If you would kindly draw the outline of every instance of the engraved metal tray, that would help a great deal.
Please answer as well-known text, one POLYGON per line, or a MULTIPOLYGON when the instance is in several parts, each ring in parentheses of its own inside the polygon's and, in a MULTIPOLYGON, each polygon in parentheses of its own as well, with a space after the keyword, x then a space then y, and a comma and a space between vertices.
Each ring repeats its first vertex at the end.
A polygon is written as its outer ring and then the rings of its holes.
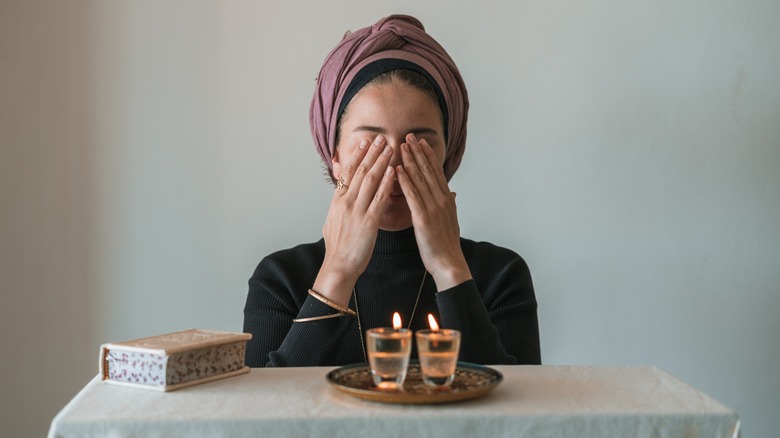
POLYGON ((418 361, 410 361, 405 382, 402 391, 395 390, 391 391, 377 388, 372 381, 369 366, 364 363, 347 365, 333 370, 326 375, 326 380, 337 389, 354 397, 377 402, 403 404, 426 404, 447 403, 471 399, 487 394, 502 382, 503 376, 500 372, 489 367, 463 362, 458 362, 453 382, 449 387, 441 388, 434 388, 423 383, 418 361))

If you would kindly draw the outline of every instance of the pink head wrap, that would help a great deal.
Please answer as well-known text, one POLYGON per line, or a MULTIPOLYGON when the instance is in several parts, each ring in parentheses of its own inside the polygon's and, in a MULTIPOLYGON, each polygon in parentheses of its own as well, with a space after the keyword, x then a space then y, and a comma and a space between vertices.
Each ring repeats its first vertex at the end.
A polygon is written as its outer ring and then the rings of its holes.
POLYGON ((332 157, 336 148, 336 135, 340 106, 348 87, 359 72, 370 63, 385 59, 396 59, 412 63, 421 68, 434 82, 446 105, 444 109, 447 144, 444 165, 444 174, 448 181, 458 168, 465 148, 467 116, 469 105, 466 88, 458 68, 442 46, 426 33, 421 22, 414 17, 403 15, 393 15, 380 20, 375 24, 347 34, 326 58, 316 82, 316 87, 310 110, 310 125, 313 138, 318 151, 332 178, 332 157))

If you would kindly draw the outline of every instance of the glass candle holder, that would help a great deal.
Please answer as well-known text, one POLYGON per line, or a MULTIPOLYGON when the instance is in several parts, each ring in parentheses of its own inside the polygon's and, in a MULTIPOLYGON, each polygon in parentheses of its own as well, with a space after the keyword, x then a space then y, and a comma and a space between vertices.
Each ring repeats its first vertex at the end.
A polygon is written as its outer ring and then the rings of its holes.
POLYGON ((367 351, 373 382, 379 389, 390 390, 401 390, 406 377, 412 343, 412 332, 408 329, 375 328, 367 330, 367 351))
POLYGON ((417 346, 422 377, 425 384, 435 387, 445 387, 450 385, 454 378, 459 353, 461 334, 458 330, 446 329, 435 330, 425 329, 416 332, 417 346))

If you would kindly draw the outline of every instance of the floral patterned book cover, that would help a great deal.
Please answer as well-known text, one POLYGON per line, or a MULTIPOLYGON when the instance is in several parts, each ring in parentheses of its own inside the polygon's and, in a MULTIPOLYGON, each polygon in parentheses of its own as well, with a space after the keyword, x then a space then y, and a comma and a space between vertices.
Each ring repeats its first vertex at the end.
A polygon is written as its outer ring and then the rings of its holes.
POLYGON ((246 342, 252 338, 250 334, 201 329, 191 329, 118 343, 102 344, 100 351, 100 375, 103 382, 166 391, 170 391, 193 385, 249 372, 249 368, 245 366, 245 352, 246 342))

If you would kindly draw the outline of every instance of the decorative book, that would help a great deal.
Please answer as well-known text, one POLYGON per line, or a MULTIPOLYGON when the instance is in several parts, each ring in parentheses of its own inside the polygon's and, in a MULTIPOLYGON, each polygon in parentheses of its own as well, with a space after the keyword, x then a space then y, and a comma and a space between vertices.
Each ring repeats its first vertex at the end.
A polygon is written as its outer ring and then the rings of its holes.
POLYGON ((191 329, 119 343, 102 344, 100 351, 100 375, 103 381, 110 383, 166 391, 170 391, 193 385, 249 372, 250 368, 245 365, 245 356, 246 342, 252 338, 251 334, 199 329, 191 329))

